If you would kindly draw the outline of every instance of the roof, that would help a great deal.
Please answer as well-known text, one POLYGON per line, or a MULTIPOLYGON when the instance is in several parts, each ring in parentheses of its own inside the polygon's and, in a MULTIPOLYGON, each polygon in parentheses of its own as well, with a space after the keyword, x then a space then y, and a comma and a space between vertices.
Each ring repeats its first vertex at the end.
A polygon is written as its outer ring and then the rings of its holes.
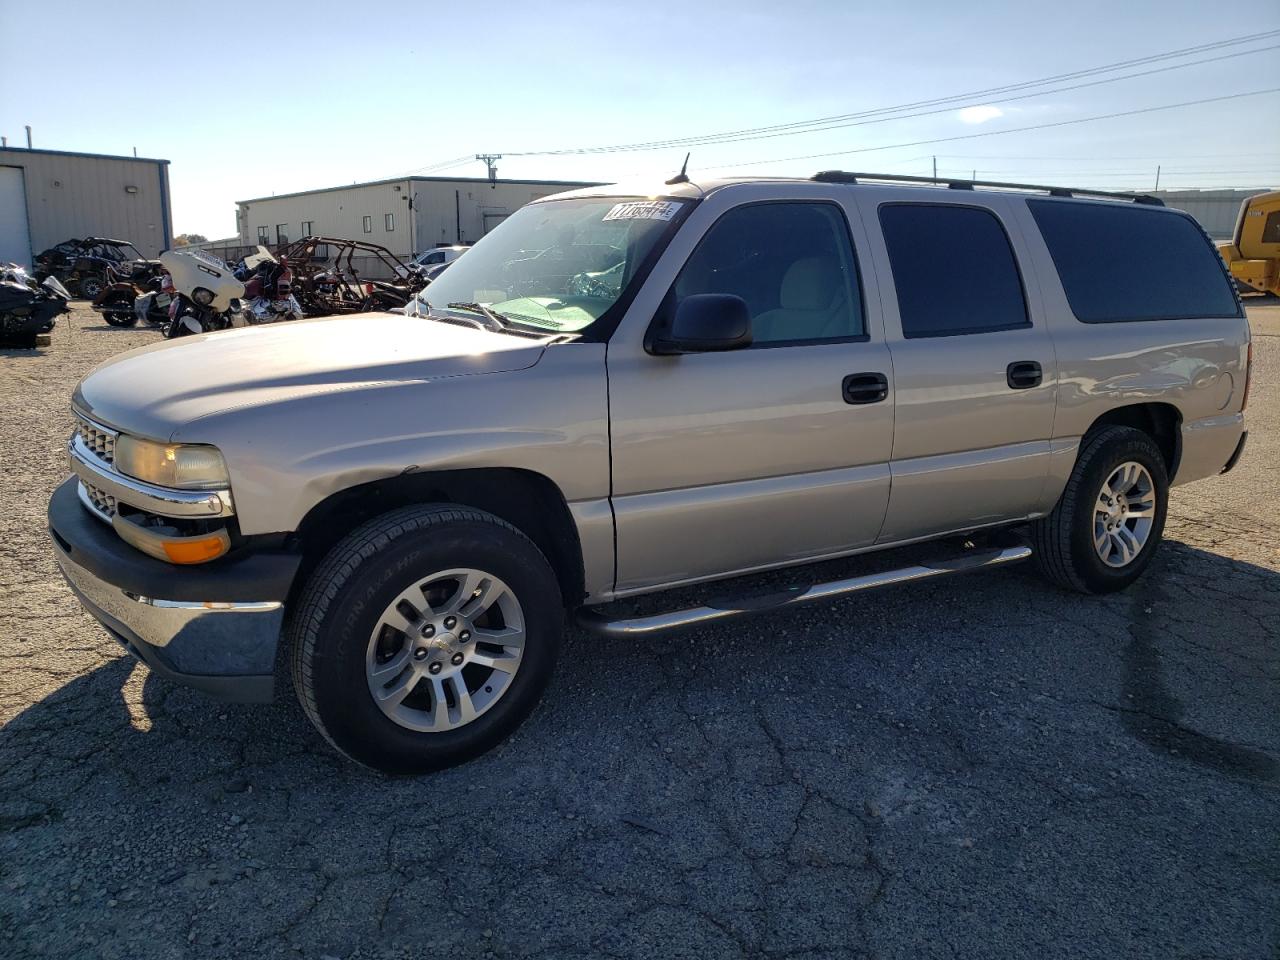
POLYGON ((493 181, 486 177, 455 177, 405 176, 378 180, 354 183, 331 187, 258 197, 237 201, 238 204, 245 204, 375 186, 412 182, 468 183, 480 185, 488 185, 492 183, 507 185, 549 186, 560 187, 567 189, 600 186, 598 182, 518 179, 507 179, 499 178, 493 181))
POLYGON ((704 198, 720 190, 757 184, 779 183, 797 186, 806 185, 842 184, 875 187, 901 187, 923 191, 964 192, 975 191, 1022 196, 1039 193, 1055 197, 1114 200, 1153 206, 1164 206, 1160 198, 1147 193, 1129 193, 1085 188, 908 176, 895 174, 851 173, 840 171, 824 171, 810 177, 766 176, 734 177, 701 179, 695 178, 675 184, 653 180, 595 186, 574 191, 568 196, 625 196, 686 198, 704 198))
POLYGON ((143 157, 102 154, 73 151, 52 150, 14 146, 0 147, 0 153, 31 154, 113 160, 141 162, 167 165, 171 162, 166 159, 143 157))

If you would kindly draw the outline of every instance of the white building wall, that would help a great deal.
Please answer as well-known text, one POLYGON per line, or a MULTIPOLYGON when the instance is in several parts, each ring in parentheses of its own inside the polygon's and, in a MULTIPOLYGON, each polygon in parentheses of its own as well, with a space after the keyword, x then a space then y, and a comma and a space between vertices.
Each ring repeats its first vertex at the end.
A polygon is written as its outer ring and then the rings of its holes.
POLYGON ((383 246, 404 260, 433 246, 475 242, 497 223, 533 199, 585 185, 577 182, 499 181, 493 186, 487 180, 410 178, 242 201, 238 204, 237 225, 241 244, 258 244, 259 228, 266 227, 268 245, 274 247, 279 241, 279 229, 283 224, 289 241, 304 236, 303 224, 308 222, 314 235, 362 240, 383 246), (365 217, 369 217, 369 232, 365 232, 365 217))
POLYGON ((152 258, 171 244, 172 232, 168 182, 168 161, 12 148, 0 148, 0 165, 23 168, 32 251, 33 255, 67 239, 100 236, 131 241, 144 255, 152 258))

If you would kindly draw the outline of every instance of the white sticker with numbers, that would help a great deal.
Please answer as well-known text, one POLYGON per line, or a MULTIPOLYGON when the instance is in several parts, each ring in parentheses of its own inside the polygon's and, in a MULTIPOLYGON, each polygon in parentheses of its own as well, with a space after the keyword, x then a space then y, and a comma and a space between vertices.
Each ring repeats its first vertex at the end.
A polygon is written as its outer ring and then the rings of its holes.
POLYGON ((668 221, 678 212, 681 203, 673 201, 631 201, 617 204, 603 217, 603 221, 637 219, 668 221))

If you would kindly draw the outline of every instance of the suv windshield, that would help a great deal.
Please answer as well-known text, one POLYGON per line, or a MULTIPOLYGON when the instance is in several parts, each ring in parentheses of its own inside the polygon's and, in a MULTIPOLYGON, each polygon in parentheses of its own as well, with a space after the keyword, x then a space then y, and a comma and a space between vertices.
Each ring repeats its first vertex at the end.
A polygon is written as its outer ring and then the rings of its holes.
POLYGON ((618 301, 645 260, 688 203, 680 200, 621 200, 617 198, 581 198, 531 204, 520 209, 440 275, 419 295, 418 304, 436 311, 458 310, 467 305, 483 305, 503 320, 556 332, 579 332, 597 320, 618 301))

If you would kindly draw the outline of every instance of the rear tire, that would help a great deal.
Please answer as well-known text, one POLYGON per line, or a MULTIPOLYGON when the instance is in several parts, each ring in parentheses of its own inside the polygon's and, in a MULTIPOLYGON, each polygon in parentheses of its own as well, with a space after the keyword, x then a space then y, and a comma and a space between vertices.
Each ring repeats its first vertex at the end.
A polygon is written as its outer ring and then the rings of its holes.
POLYGON ((1051 513, 1031 524, 1033 555, 1039 571, 1056 585, 1078 592, 1096 594, 1113 592, 1129 586, 1145 571, 1157 552, 1167 514, 1168 480, 1163 454, 1149 435, 1131 427, 1106 426, 1084 437, 1075 466, 1059 501, 1051 513))
POLYGON ((553 673, 563 627, 563 605, 554 572, 538 548, 515 528, 491 514, 463 507, 432 505, 401 508, 369 521, 341 540, 319 564, 302 592, 287 631, 295 689, 307 717, 335 748, 358 762, 387 773, 418 774, 473 760, 506 739, 537 705, 553 673))

